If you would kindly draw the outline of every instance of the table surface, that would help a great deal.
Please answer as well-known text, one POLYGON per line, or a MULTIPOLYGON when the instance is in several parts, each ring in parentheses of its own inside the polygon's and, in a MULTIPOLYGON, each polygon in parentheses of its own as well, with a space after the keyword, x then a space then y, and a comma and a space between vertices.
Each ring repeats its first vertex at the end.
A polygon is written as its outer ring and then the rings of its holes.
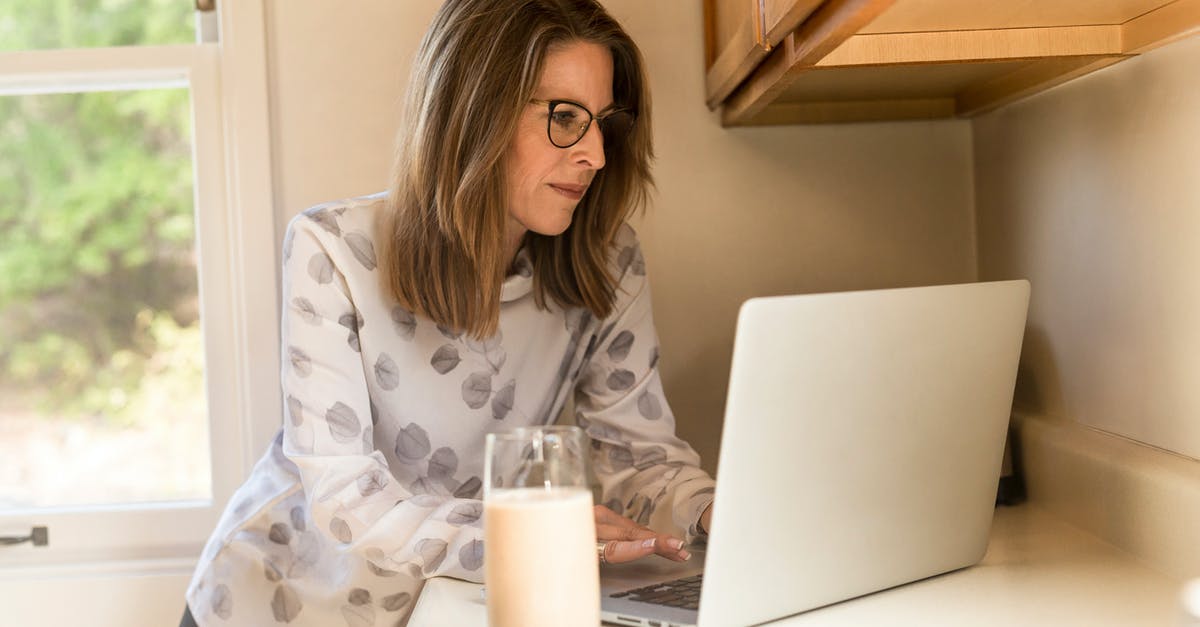
MULTIPOLYGON (((997 508, 986 557, 976 566, 774 621, 771 626, 852 626, 875 624, 926 626, 995 625, 1115 626, 1156 625, 1168 627, 1180 624, 1182 610, 1179 601, 1182 582, 1152 569, 1120 550, 1030 505, 997 508)), ((486 612, 478 584, 445 578, 434 578, 427 583, 410 620, 410 627, 487 627, 486 612)))

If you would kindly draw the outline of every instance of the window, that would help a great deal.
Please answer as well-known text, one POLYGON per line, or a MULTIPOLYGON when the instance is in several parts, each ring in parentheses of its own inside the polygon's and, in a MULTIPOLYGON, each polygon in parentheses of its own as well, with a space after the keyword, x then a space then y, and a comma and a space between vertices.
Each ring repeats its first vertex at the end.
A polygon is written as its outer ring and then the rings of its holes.
POLYGON ((263 442, 250 440, 249 415, 278 413, 274 236, 269 189, 261 0, 241 0, 220 15, 196 16, 191 0, 7 0, 0 4, 0 535, 21 535, 35 525, 49 527, 49 547, 0 547, 0 566, 196 553, 263 442), (218 43, 214 27, 219 22, 231 37, 218 43))

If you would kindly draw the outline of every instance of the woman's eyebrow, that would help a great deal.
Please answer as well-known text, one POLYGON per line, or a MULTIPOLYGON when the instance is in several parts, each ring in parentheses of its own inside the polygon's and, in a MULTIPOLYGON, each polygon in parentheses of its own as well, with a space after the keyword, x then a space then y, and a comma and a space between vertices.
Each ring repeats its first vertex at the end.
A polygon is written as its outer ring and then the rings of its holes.
MULTIPOLYGON (((547 98, 543 99, 540 99, 548 102, 558 100, 556 101, 568 102, 582 107, 586 109, 590 110, 586 105, 579 101, 571 98, 547 98)), ((599 116, 607 112, 620 108, 615 101, 609 104, 595 113, 594 115, 599 116)))

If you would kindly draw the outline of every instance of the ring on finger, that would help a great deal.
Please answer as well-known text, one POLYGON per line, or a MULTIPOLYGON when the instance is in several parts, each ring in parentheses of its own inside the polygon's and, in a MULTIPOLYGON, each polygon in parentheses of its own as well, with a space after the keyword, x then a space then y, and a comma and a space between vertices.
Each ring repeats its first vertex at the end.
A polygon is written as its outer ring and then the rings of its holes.
POLYGON ((596 548, 598 559, 601 564, 609 564, 608 560, 606 556, 606 552, 609 544, 608 542, 601 542, 597 541, 596 544, 596 548))

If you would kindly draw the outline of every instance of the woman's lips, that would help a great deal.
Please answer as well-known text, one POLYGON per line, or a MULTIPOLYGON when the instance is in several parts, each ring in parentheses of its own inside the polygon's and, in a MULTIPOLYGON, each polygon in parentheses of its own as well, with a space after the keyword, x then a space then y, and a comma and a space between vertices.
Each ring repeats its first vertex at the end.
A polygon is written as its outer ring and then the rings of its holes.
POLYGON ((571 185, 549 184, 552 189, 564 196, 572 200, 577 201, 581 199, 588 186, 571 185))

